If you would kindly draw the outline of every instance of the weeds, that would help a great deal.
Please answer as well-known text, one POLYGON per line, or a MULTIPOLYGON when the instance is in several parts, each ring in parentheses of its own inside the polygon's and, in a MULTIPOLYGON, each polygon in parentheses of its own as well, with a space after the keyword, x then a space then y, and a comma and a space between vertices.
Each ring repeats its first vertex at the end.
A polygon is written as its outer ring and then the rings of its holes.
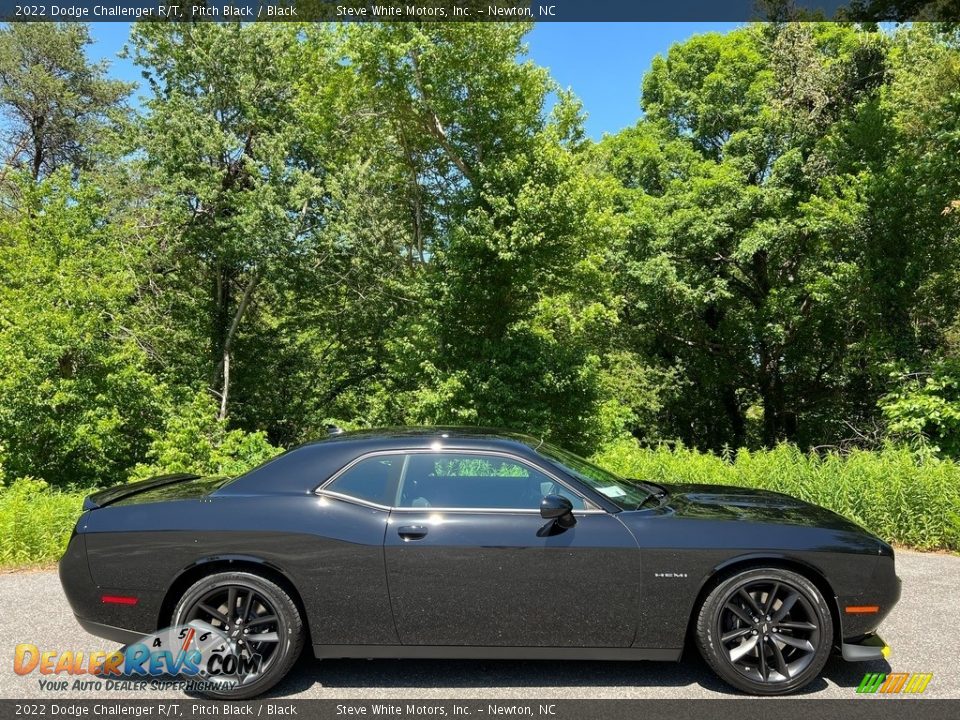
POLYGON ((805 454, 794 446, 784 445, 765 451, 742 451, 722 457, 685 448, 642 448, 631 440, 621 440, 607 446, 592 458, 599 464, 623 476, 675 483, 682 482, 745 486, 778 491, 830 509, 852 520, 888 541, 920 549, 941 549, 960 550, 960 466, 956 462, 919 455, 904 447, 888 446, 878 451, 854 451, 847 453, 805 454))
POLYGON ((0 566, 13 567, 53 562, 59 560, 81 511, 84 492, 67 492, 51 489, 44 481, 27 478, 21 478, 0 490, 0 566))
MULTIPOLYGON (((642 448, 630 439, 608 444, 592 459, 622 476, 672 483, 688 482, 755 487, 782 492, 834 510, 889 541, 920 549, 945 549, 960 551, 960 466, 956 462, 921 456, 903 447, 889 446, 879 451, 853 451, 849 453, 805 454, 790 444, 764 451, 742 451, 719 456, 685 448, 642 448)), ((90 491, 64 491, 51 489, 46 482, 23 477, 0 489, 0 565, 7 568, 55 562, 62 553, 81 511, 83 497, 90 491)))

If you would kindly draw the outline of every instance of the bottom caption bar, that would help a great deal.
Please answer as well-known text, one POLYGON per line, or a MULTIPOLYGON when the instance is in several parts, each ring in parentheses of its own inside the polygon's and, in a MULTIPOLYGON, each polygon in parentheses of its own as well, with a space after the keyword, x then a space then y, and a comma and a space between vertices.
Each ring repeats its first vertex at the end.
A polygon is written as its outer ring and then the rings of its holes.
POLYGON ((707 718, 728 718, 744 714, 775 713, 778 720, 808 720, 812 717, 845 720, 884 720, 888 719, 954 720, 960 716, 960 700, 921 699, 914 697, 861 696, 847 700, 817 700, 790 698, 738 698, 703 700, 440 700, 393 700, 371 701, 341 700, 292 700, 274 699, 232 702, 201 700, 164 701, 160 700, 65 700, 61 701, 0 699, 0 720, 11 718, 51 719, 56 718, 151 718, 185 720, 196 718, 320 718, 326 719, 383 718, 406 720, 429 718, 468 718, 476 720, 522 717, 549 720, 699 720, 707 718))

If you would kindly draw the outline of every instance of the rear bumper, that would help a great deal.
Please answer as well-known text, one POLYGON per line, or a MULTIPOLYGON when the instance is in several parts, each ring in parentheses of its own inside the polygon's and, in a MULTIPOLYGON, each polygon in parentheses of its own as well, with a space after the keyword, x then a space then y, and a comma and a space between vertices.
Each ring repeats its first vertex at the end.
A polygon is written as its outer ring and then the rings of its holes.
POLYGON ((131 644, 140 640, 144 637, 143 634, 130 630, 88 620, 79 616, 75 615, 76 620, 85 631, 95 636, 115 641, 126 645, 131 644))
POLYGON ((77 620, 84 629, 97 636, 124 642, 140 638, 157 630, 156 620, 159 610, 160 596, 126 588, 101 587, 94 582, 89 571, 86 548, 86 533, 74 533, 59 564, 59 575, 64 594, 77 620), (105 594, 136 595, 139 601, 131 605, 121 605, 105 604, 102 599, 105 594))
POLYGON ((890 647, 877 635, 870 635, 857 642, 844 642, 841 646, 841 653, 844 660, 850 662, 883 660, 890 656, 890 647))

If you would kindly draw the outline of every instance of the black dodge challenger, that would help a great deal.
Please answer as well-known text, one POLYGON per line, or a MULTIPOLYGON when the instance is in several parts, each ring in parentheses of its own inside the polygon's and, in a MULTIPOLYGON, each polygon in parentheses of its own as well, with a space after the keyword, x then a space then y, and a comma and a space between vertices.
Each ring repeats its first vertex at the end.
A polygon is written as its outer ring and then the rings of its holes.
POLYGON ((60 565, 61 584, 80 624, 93 634, 128 644, 164 628, 192 628, 253 663, 231 665, 205 686, 207 695, 225 698, 252 698, 280 681, 307 643, 317 658, 470 658, 630 660, 678 661, 689 638, 721 679, 749 694, 778 695, 798 690, 817 677, 833 649, 847 660, 881 659, 889 650, 874 632, 900 596, 893 551, 887 543, 840 516, 781 494, 738 488, 685 484, 669 485, 620 478, 568 452, 531 437, 465 428, 416 428, 341 433, 298 447, 235 479, 175 475, 112 488, 90 496, 60 565))

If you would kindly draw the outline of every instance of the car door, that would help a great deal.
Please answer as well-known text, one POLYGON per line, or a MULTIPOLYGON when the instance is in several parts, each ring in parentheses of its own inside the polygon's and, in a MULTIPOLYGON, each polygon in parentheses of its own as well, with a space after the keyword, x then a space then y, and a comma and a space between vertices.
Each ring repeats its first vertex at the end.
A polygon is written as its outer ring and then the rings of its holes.
POLYGON ((640 552, 630 531, 612 514, 595 507, 545 469, 509 454, 454 450, 408 453, 385 536, 385 559, 389 592, 399 638, 404 645, 435 646, 448 645, 538 647, 628 647, 634 640, 638 619, 640 552), (574 505, 575 526, 565 529, 540 517, 539 504, 544 494, 564 494, 574 505))

